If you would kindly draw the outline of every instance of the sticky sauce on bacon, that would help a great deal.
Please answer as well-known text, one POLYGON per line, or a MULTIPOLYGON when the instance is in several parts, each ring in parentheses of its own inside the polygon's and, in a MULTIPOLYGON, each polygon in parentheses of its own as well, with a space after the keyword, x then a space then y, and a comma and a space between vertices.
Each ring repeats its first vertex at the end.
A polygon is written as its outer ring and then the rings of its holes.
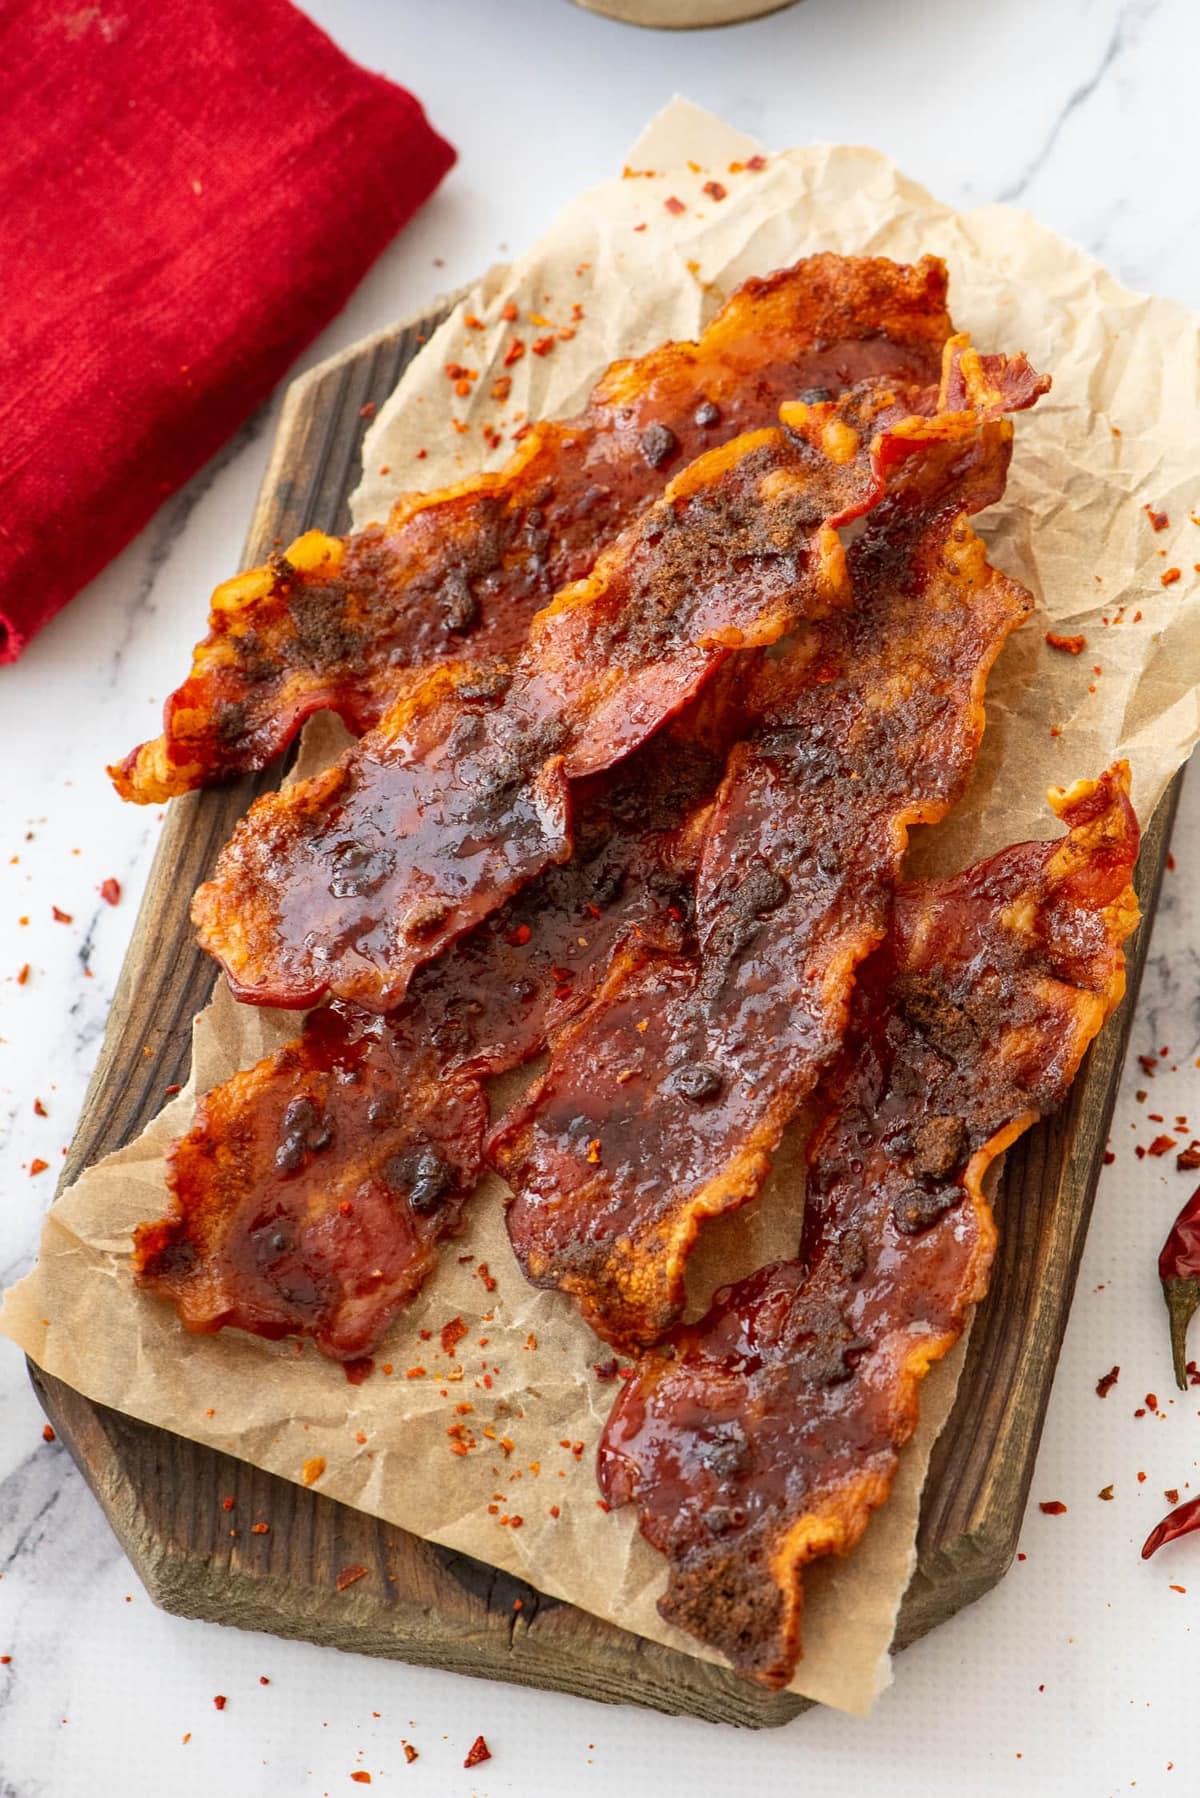
MULTIPOLYGON (((687 1258, 704 1219, 752 1199, 765 1178, 779 1137, 840 1045, 856 966, 883 934, 910 826, 942 817, 965 786, 983 730, 983 684, 1003 641, 1030 609, 1027 592, 992 569, 966 515, 1000 496, 1007 468, 1012 426, 958 413, 909 427, 898 450, 884 431, 874 458, 892 468, 892 486, 848 554, 854 603, 802 634, 788 655, 762 661, 747 703, 758 728, 734 750, 706 839, 697 880, 697 952, 671 958, 636 945, 618 959, 590 1009, 557 1039, 547 1071, 489 1141, 489 1159, 515 1190, 507 1221, 514 1251, 532 1282, 568 1291, 596 1332, 620 1346, 653 1343, 682 1313, 687 1258)), ((821 434, 829 428, 828 407, 791 408, 794 426, 821 434)))
POLYGON ((324 1011, 312 1017, 303 1040, 227 1082, 200 1102, 194 1127, 168 1151, 168 1177, 176 1207, 170 1217, 136 1230, 134 1263, 140 1282, 174 1303, 185 1326, 199 1332, 235 1326, 268 1337, 312 1333, 323 1352, 344 1360, 364 1354, 433 1267, 438 1239, 453 1227, 478 1177, 488 1104, 476 1080, 447 1074, 426 1046, 414 1054, 373 1019, 347 1020, 324 1011))
POLYGON ((563 590, 533 621, 528 645, 509 675, 479 685, 461 668, 433 668, 370 732, 321 775, 259 800, 240 824, 192 906, 201 944, 221 962, 239 999, 294 1008, 316 1003, 327 993, 383 1012, 400 1003, 412 974, 547 866, 571 855, 569 784, 620 762, 687 705, 732 653, 768 644, 848 599, 845 554, 836 531, 880 501, 884 492, 862 426, 883 403, 878 389, 864 388, 820 408, 820 430, 755 432, 700 457, 672 482, 663 497, 606 552, 589 578, 563 590))
POLYGON ((163 734, 109 770, 122 797, 147 804, 266 764, 286 747, 308 715, 334 709, 356 734, 377 723, 414 669, 445 660, 509 658, 522 648, 531 618, 560 588, 589 574, 599 554, 686 463, 718 444, 775 421, 780 403, 808 391, 835 396, 856 382, 877 377, 919 388, 935 381, 948 332, 945 266, 931 257, 912 267, 874 259, 822 255, 740 287, 695 343, 671 343, 607 371, 579 418, 536 424, 503 470, 398 502, 387 523, 343 540, 312 530, 266 564, 224 583, 213 596, 208 635, 196 648, 190 676, 165 702, 163 734))
POLYGON ((261 1335, 309 1334, 326 1354, 350 1359, 369 1354, 433 1268, 437 1240, 456 1231, 479 1165, 485 1102, 473 1078, 518 1066, 544 1046, 549 1033, 588 1002, 618 939, 633 931, 665 948, 682 946, 692 917, 696 827, 720 780, 731 723, 719 692, 616 769, 580 784, 575 857, 551 868, 416 976, 402 1006, 386 1020, 328 1006, 311 1014, 301 1038, 206 1096, 192 1129, 168 1156, 171 1216, 138 1231, 134 1262, 140 1284, 173 1304, 189 1330, 210 1332, 230 1325, 261 1335))
POLYGON ((638 1505, 643 1533, 670 1562, 662 1615, 725 1655, 740 1673, 775 1688, 789 1682, 800 1654, 802 1567, 818 1555, 849 1552, 892 1487, 899 1450, 916 1425, 920 1379, 960 1336, 967 1308, 986 1292, 996 1232, 981 1182, 991 1161, 1030 1124, 1062 1102, 1088 1045, 1124 992, 1123 942, 1138 921, 1130 878, 1139 843, 1124 764, 1050 799, 1069 836, 1015 847, 950 880, 901 888, 889 937, 861 971, 843 1062, 824 1093, 824 1116, 809 1146, 810 1190, 799 1260, 774 1265, 717 1294, 708 1315, 642 1361, 617 1400, 599 1448, 599 1478, 610 1503, 638 1505))

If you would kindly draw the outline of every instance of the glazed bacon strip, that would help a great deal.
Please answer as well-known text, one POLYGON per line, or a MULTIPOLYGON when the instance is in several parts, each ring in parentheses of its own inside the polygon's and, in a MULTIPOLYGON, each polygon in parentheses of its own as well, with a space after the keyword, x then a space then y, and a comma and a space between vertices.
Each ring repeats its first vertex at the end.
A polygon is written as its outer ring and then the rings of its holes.
POLYGON ((773 1688, 788 1684, 799 1658, 803 1567, 815 1557, 849 1553, 892 1488, 900 1449, 916 1426, 920 1380, 961 1335, 967 1310, 986 1293, 996 1232, 982 1183, 988 1166, 1024 1129, 1062 1103, 1085 1051, 1125 989, 1122 944, 1138 921, 1130 878, 1139 842, 1124 763, 1101 778, 1049 796, 1069 836, 1015 847, 954 878, 901 888, 889 936, 861 972, 842 1069, 826 1091, 826 1113, 809 1147, 810 1182, 800 1259, 774 1265, 717 1294, 707 1315, 642 1362, 616 1402, 598 1453, 600 1484, 611 1504, 637 1504, 643 1533, 669 1560, 662 1615, 723 1654, 741 1674, 773 1688))
POLYGON ((140 1285, 173 1304, 187 1329, 205 1333, 232 1326, 265 1336, 309 1334, 325 1354, 348 1360, 370 1354, 434 1266, 438 1239, 455 1232, 480 1170, 487 1105, 477 1079, 518 1066, 543 1047, 550 1033, 588 1001, 620 937, 634 930, 666 947, 682 948, 691 919, 697 825, 720 780, 731 725, 716 693, 618 767, 581 785, 574 858, 551 868, 416 976, 401 1007, 386 1020, 332 1006, 311 1013, 301 1037, 202 1099, 192 1128, 167 1156, 172 1213, 136 1232, 134 1263, 140 1285))
POLYGON ((522 649, 532 617, 560 588, 589 574, 599 554, 686 464, 710 448, 775 421, 780 403, 810 390, 831 398, 863 379, 879 378, 917 389, 935 382, 948 332, 945 265, 931 257, 912 267, 877 259, 820 255, 739 288, 695 343, 672 343, 609 369, 577 419, 535 424, 504 468, 435 493, 401 498, 386 522, 344 540, 311 530, 268 563, 224 583, 213 596, 208 635, 195 649, 191 674, 164 704, 163 734, 108 770, 123 798, 148 804, 268 764, 314 711, 334 709, 356 735, 378 722, 412 669, 447 660, 509 658, 522 649))
POLYGON ((259 799, 238 827, 192 907, 201 945, 221 961, 236 997, 260 1004, 302 1008, 330 994, 382 1012, 400 1003, 412 974, 547 866, 571 854, 570 784, 618 763, 685 706, 732 653, 765 645, 848 599, 845 553, 836 531, 880 502, 888 488, 875 466, 885 448, 871 432, 892 391, 868 386, 805 412, 795 428, 758 431, 708 453, 675 477, 660 500, 605 553, 588 579, 565 589, 533 620, 528 645, 510 674, 478 680, 462 667, 428 670, 374 729, 321 775, 259 799))
MULTIPOLYGON (((1010 454, 1011 424, 960 413, 902 425, 877 440, 876 462, 891 469, 892 487, 848 555, 854 604, 814 626, 787 658, 762 662, 748 701, 759 727, 734 750, 704 846, 697 890, 698 952, 672 957, 638 944, 619 956, 591 1007, 555 1041, 548 1070, 490 1140, 489 1158, 515 1191, 507 1220, 514 1251, 530 1280, 569 1292, 594 1330, 619 1346, 651 1344, 683 1313, 686 1261, 703 1221, 754 1197, 780 1137, 840 1044, 856 965, 882 937, 910 827, 942 818, 965 787, 982 733, 985 678, 1005 639, 1030 609, 1029 594, 991 568, 966 516, 1001 496, 1010 454)), ((819 432, 829 408, 816 406, 793 422, 819 432)))

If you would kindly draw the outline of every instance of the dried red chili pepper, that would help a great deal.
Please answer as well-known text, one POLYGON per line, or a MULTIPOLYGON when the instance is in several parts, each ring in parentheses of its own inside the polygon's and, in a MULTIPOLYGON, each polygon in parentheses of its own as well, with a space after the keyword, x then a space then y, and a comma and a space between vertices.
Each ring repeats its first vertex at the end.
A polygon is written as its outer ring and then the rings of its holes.
POLYGON ((1181 1390, 1187 1391, 1186 1352, 1186 1337, 1189 1321, 1200 1304, 1200 1188, 1196 1188, 1179 1213, 1164 1244, 1159 1257, 1158 1268, 1169 1317, 1173 1365, 1177 1386, 1181 1390))
POLYGON ((1200 1529, 1200 1496, 1180 1504, 1165 1516, 1150 1533, 1141 1551, 1143 1559, 1148 1559, 1164 1544, 1200 1529))

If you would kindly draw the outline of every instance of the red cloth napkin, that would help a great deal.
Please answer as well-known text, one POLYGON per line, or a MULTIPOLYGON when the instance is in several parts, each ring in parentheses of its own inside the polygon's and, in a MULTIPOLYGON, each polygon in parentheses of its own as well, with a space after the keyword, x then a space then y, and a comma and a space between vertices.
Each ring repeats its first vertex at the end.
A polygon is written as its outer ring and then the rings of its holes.
POLYGON ((285 0, 8 0, 0 10, 0 66, 5 70, 0 140, 0 662, 14 660, 37 631, 144 525, 164 497, 189 478, 269 392, 298 353, 339 310, 369 265, 438 183, 455 158, 409 93, 355 65, 285 0))

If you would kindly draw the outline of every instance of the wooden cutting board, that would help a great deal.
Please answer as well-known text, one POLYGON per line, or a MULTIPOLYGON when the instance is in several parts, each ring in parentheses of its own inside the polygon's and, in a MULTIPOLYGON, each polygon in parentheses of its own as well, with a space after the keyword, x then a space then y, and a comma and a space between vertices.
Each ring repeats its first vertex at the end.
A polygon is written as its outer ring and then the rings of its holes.
MULTIPOLYGON (((806 1700, 763 1692, 723 1670, 629 1634, 539 1593, 519 1580, 203 1446, 100 1407, 31 1366, 34 1386, 155 1603, 173 1612, 467 1673, 751 1726, 780 1725, 806 1706, 806 1700), (229 1536, 219 1500, 234 1495, 239 1515, 270 1515, 270 1534, 229 1536), (337 1577, 347 1569, 366 1570, 349 1585, 337 1577)), ((1063 1113, 1027 1134, 1007 1156, 997 1193, 1000 1245, 990 1295, 977 1314, 954 1410, 934 1452, 921 1512, 917 1567, 901 1611, 896 1644, 904 1646, 990 1589, 1011 1562, 1081 1254, 1179 791, 1177 779, 1145 836, 1138 880, 1145 921, 1129 949, 1129 997, 1092 1050, 1063 1113)), ((164 1088, 187 1077, 192 1019, 211 997, 215 965, 196 949, 188 917, 189 898, 251 799, 280 779, 280 766, 228 786, 176 800, 169 811, 96 1068, 64 1172, 64 1184, 139 1133, 160 1107, 164 1088)), ((246 566, 310 527, 348 529, 347 498, 358 477, 364 405, 381 404, 449 306, 444 302, 424 317, 367 340, 310 371, 290 388, 248 539, 246 566)))

